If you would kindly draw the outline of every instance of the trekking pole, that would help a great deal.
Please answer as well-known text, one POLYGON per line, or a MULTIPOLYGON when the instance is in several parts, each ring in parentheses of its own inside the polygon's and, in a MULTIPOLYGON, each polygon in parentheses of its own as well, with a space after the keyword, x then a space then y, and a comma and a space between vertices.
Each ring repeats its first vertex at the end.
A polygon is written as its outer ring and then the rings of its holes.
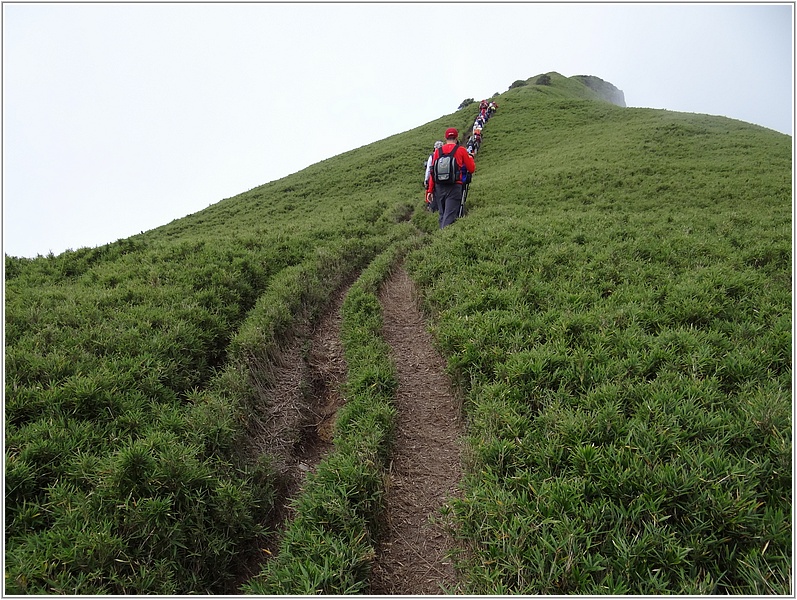
POLYGON ((464 216, 464 212, 466 199, 468 193, 470 182, 468 182, 468 183, 464 185, 463 194, 460 208, 458 218, 462 218, 464 216))

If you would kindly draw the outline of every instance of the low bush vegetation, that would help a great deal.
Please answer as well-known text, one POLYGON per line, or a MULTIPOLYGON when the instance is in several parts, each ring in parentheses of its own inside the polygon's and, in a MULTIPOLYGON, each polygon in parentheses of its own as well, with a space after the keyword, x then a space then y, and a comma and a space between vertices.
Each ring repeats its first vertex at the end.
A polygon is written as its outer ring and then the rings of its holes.
POLYGON ((310 184, 298 175, 263 186, 142 235, 101 247, 34 259, 6 258, 6 583, 9 593, 48 594, 218 593, 227 590, 244 555, 258 552, 257 542, 266 532, 278 488, 279 442, 258 457, 245 435, 266 410, 257 394, 257 383, 268 377, 282 341, 298 320, 317 318, 333 289, 408 231, 409 182, 421 179, 409 164, 393 155, 374 166, 367 151, 313 166, 310 184))
POLYGON ((242 323, 242 304, 229 288, 247 281, 226 262, 215 263, 200 254, 202 269, 174 269, 174 279, 157 290, 131 276, 121 297, 137 299, 130 304, 115 302, 99 307, 109 295, 103 288, 65 292, 63 283, 52 295, 68 301, 66 308, 39 309, 41 329, 7 351, 6 462, 7 531, 11 534, 6 563, 10 589, 39 593, 143 593, 172 594, 182 590, 218 590, 234 575, 236 557, 263 532, 262 525, 275 494, 274 477, 267 460, 246 461, 241 439, 253 402, 253 373, 299 315, 322 305, 335 282, 369 254, 362 243, 327 252, 279 273, 242 323), (223 284, 196 289, 204 273, 223 284), (235 324, 242 327, 229 344, 235 324), (64 354, 41 352, 50 346, 64 354), (68 318, 74 322, 69 329, 62 324, 68 318), (38 339, 54 331, 49 341, 38 339))
POLYGON ((254 445, 248 434, 270 410, 259 393, 292 330, 322 313, 332 291, 364 268, 345 300, 343 335, 349 372, 332 455, 323 461, 294 506, 297 517, 285 533, 279 554, 243 590, 259 594, 359 593, 366 590, 392 432, 394 373, 378 331, 382 318, 375 291, 403 253, 449 371, 464 396, 468 430, 467 470, 462 496, 448 506, 462 550, 459 559, 464 590, 477 594, 791 594, 791 385, 791 137, 721 117, 615 107, 578 81, 549 72, 550 86, 518 81, 497 98, 499 110, 486 127, 465 219, 442 231, 422 207, 422 162, 447 126, 467 134, 476 112, 468 108, 378 143, 337 156, 138 236, 103 246, 32 259, 6 257, 5 486, 6 593, 15 594, 212 594, 234 591, 238 565, 258 555, 280 492, 279 440, 254 445))
POLYGON ((473 594, 788 594, 791 590, 791 291, 790 138, 754 126, 713 117, 619 108, 603 103, 555 99, 526 105, 527 87, 501 99, 501 116, 491 121, 480 161, 479 185, 471 187, 469 218, 435 237, 430 247, 409 256, 408 267, 424 291, 424 303, 452 375, 466 392, 471 456, 463 497, 451 506, 466 552, 461 563, 473 594), (523 154, 523 163, 506 158, 523 154))

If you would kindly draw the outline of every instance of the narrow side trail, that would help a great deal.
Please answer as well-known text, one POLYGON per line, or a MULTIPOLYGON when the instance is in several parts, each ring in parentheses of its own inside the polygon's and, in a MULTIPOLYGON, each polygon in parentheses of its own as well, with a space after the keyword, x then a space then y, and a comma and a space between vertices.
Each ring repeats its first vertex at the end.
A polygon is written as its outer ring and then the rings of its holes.
POLYGON ((238 573, 229 587, 228 594, 238 594, 240 586, 259 572, 264 562, 277 553, 285 525, 295 516, 289 502, 299 494, 308 472, 314 472, 319 463, 332 448, 332 430, 336 413, 344 401, 341 391, 347 369, 340 334, 342 304, 356 276, 352 275, 332 295, 320 318, 313 324, 300 320, 288 346, 282 350, 280 363, 275 370, 274 381, 259 390, 265 398, 264 409, 269 415, 264 421, 252 426, 251 436, 261 453, 271 452, 281 476, 282 483, 269 527, 275 530, 258 544, 266 550, 241 561, 238 573))
POLYGON ((454 543, 444 529, 439 510, 446 501, 457 493, 457 485, 461 478, 460 441, 464 431, 459 405, 452 392, 449 379, 445 373, 445 361, 433 346, 416 303, 414 284, 402 266, 398 267, 384 284, 380 296, 383 313, 383 337, 390 346, 398 374, 397 407, 397 427, 386 497, 386 530, 381 539, 373 572, 370 593, 376 594, 423 595, 455 593, 456 577, 452 561, 445 555, 454 543))

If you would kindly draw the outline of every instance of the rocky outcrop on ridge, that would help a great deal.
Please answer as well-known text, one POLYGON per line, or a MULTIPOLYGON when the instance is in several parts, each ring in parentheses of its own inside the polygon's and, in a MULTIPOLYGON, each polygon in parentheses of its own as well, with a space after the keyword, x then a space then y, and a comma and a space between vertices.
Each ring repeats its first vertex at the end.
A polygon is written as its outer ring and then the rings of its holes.
POLYGON ((614 85, 595 76, 585 75, 578 75, 571 78, 579 81, 597 93, 600 97, 609 102, 618 106, 626 107, 623 91, 618 89, 614 85))

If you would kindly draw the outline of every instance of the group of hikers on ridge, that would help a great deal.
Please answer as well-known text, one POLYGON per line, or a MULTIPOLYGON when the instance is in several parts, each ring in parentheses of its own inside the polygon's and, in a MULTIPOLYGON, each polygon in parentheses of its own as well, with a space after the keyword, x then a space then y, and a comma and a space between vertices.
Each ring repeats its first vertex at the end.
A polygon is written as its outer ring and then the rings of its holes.
POLYGON ((464 203, 468 187, 476 168, 474 157, 482 144, 482 128, 497 109, 497 103, 481 100, 479 114, 474 123, 472 133, 465 147, 459 144, 459 131, 455 128, 448 128, 445 133, 445 142, 436 140, 432 153, 427 160, 424 181, 426 207, 433 212, 439 212, 439 225, 441 229, 452 223, 463 214, 464 203))

